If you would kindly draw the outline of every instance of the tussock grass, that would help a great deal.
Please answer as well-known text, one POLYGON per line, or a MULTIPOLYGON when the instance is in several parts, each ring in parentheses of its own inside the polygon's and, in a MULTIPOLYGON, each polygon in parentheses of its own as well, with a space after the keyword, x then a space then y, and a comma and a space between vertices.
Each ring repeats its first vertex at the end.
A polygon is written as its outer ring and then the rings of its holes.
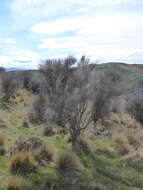
POLYGON ((2 133, 0 133, 0 146, 4 146, 5 142, 5 135, 2 133))
POLYGON ((43 130, 43 135, 46 136, 51 136, 55 134, 54 127, 50 125, 46 126, 45 126, 43 130))
POLYGON ((47 145, 49 146, 42 146, 39 150, 35 151, 34 155, 35 159, 38 163, 40 166, 45 166, 51 161, 53 161, 53 158, 55 151, 53 146, 47 145))
POLYGON ((16 154, 12 155, 9 161, 10 170, 12 174, 19 174, 23 175, 35 172, 37 168, 36 167, 34 163, 34 161, 30 153, 26 152, 17 152, 19 153, 14 153, 16 154))
POLYGON ((65 152, 64 152, 60 154, 59 155, 56 159, 55 161, 55 165, 56 169, 60 172, 68 172, 75 171, 79 171, 81 170, 81 166, 79 161, 76 155, 72 152, 67 151, 65 152))
POLYGON ((24 187, 26 186, 26 180, 22 177, 16 176, 12 176, 8 181, 8 190, 19 190, 24 187))

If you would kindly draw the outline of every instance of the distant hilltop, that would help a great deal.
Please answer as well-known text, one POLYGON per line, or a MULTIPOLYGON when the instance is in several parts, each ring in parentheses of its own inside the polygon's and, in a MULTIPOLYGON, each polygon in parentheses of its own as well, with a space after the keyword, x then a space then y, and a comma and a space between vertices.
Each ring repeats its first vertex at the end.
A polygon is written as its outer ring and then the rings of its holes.
POLYGON ((27 68, 17 67, 12 67, 10 68, 6 68, 6 71, 13 71, 26 70, 31 70, 27 68))

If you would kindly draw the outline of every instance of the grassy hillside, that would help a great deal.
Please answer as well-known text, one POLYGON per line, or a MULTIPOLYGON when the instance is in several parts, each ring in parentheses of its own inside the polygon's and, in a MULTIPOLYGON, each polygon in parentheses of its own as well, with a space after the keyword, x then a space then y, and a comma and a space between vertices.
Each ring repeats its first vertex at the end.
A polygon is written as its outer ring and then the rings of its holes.
MULTIPOLYGON (((78 186, 78 177, 69 177, 67 182, 66 179, 67 176, 61 173, 57 170, 55 161, 54 160, 45 166, 39 166, 37 172, 24 176, 27 185, 23 190, 30 190, 34 189, 41 190, 45 190, 50 188, 45 189, 40 185, 49 180, 51 184, 58 183, 58 187, 54 186, 54 189, 63 190, 69 189, 70 190, 86 189, 101 190, 143 190, 143 177, 142 146, 138 140, 142 138, 143 131, 139 123, 130 118, 128 115, 120 116, 115 114, 110 119, 98 123, 96 130, 91 132, 87 131, 83 134, 83 138, 88 140, 90 146, 90 150, 87 154, 86 149, 81 150, 80 154, 78 155, 82 170, 81 169, 81 174, 86 175, 85 179, 89 182, 90 186, 78 186), (101 131, 108 129, 109 134, 108 136, 100 135, 94 132, 101 131), (132 142, 128 140, 126 134, 130 135, 130 139, 132 136, 132 142), (137 159, 134 154, 139 155, 137 159), (57 178, 61 180, 57 183, 57 178), (64 178, 63 185, 62 182, 63 177, 64 178), (69 181, 73 178, 72 182, 69 181), (141 134, 141 137, 138 135, 141 134)), ((10 150, 14 143, 19 137, 27 139, 30 138, 40 138, 44 144, 50 147, 53 146, 55 160, 59 154, 67 149, 71 149, 71 144, 67 141, 68 137, 68 134, 60 134, 58 130, 55 127, 55 134, 48 136, 43 136, 43 130, 44 126, 41 125, 37 126, 30 124, 28 128, 23 127, 23 121, 27 120, 26 115, 25 106, 35 98, 26 91, 23 91, 17 94, 13 100, 13 103, 10 107, 10 109, 4 109, 0 108, 0 125, 5 124, 6 128, 0 128, 0 133, 5 135, 5 145, 6 153, 0 156, 0 190, 5 190, 8 188, 8 184, 11 177, 9 162, 10 158, 10 150)), ((22 190, 22 188, 17 188, 18 190, 22 190)))
POLYGON ((111 62, 112 63, 108 63, 97 65, 95 66, 97 67, 95 67, 97 71, 104 71, 106 69, 111 69, 119 73, 123 77, 127 87, 129 87, 129 88, 134 86, 137 82, 143 79, 143 65, 134 64, 134 65, 122 63, 118 63, 118 62, 113 63, 111 62))

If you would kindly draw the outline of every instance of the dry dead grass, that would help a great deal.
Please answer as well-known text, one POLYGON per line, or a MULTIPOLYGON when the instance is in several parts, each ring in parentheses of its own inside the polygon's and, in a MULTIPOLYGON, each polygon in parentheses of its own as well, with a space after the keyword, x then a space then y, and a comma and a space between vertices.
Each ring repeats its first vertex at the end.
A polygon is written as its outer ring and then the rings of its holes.
POLYGON ((4 146, 5 142, 5 135, 2 133, 0 133, 0 146, 4 146))
POLYGON ((108 155, 113 155, 115 152, 114 146, 113 148, 110 144, 107 143, 105 144, 99 148, 99 151, 104 153, 108 155))
POLYGON ((35 170, 36 172, 36 165, 35 167, 33 158, 30 153, 26 152, 19 152, 14 154, 13 154, 10 159, 9 162, 10 170, 12 174, 22 174, 22 175, 34 172, 35 170))
POLYGON ((24 178, 17 176, 12 176, 8 181, 8 190, 18 190, 22 188, 26 185, 26 180, 24 178))
POLYGON ((79 171, 81 168, 80 163, 76 155, 72 152, 67 151, 63 153, 58 155, 58 156, 55 161, 55 166, 59 172, 66 172, 75 171, 79 171))

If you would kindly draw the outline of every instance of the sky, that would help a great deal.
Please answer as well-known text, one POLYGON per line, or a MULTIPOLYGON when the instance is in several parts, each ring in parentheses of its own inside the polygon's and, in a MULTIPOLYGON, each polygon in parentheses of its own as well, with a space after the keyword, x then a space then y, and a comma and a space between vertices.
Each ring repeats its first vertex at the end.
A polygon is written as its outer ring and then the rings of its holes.
POLYGON ((131 63, 143 64, 143 0, 0 0, 0 66, 7 67, 17 67, 34 69, 38 67, 39 63, 48 58, 63 58, 67 56, 75 56, 78 58, 83 55, 87 56, 92 60, 98 63, 113 61, 117 61, 131 63))

